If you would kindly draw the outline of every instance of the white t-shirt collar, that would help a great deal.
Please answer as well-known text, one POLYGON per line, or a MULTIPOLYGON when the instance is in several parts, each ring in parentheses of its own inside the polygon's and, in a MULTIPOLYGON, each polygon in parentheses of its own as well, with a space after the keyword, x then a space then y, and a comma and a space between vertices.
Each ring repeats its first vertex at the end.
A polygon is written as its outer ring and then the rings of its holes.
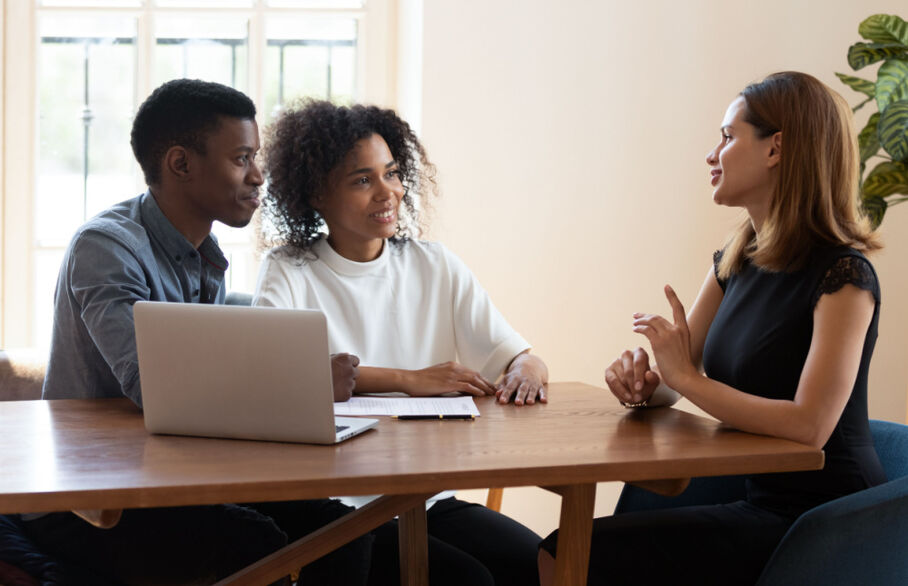
POLYGON ((381 254, 375 260, 364 262, 359 262, 353 261, 342 256, 334 250, 328 242, 326 237, 322 236, 318 241, 313 244, 312 249, 318 257, 321 260, 336 273, 349 276, 358 276, 373 273, 383 267, 387 264, 390 248, 387 240, 384 241, 381 254))

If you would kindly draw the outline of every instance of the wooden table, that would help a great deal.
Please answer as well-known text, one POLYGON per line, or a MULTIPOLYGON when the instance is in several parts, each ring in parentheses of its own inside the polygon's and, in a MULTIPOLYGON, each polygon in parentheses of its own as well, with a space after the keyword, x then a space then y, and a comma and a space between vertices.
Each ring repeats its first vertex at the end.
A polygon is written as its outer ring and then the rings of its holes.
POLYGON ((823 464, 823 451, 788 441, 734 431, 713 421, 673 409, 625 410, 604 390, 578 383, 552 383, 549 390, 550 404, 523 407, 501 406, 485 399, 476 401, 483 416, 474 421, 400 421, 383 418, 376 430, 333 447, 151 435, 145 432, 140 412, 126 399, 0 402, 0 513, 151 507, 319 498, 337 495, 390 494, 233 576, 231 584, 260 584, 276 579, 399 514, 401 519, 402 583, 427 584, 424 498, 442 490, 535 485, 552 489, 563 496, 556 574, 557 585, 585 584, 596 482, 616 480, 643 482, 703 476, 819 469, 823 464))

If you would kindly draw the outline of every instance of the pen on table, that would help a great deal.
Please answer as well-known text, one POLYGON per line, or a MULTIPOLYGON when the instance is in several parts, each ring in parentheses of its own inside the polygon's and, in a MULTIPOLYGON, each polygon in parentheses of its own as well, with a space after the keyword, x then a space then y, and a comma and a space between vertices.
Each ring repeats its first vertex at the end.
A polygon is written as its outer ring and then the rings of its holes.
POLYGON ((402 420, 431 420, 438 419, 471 420, 475 419, 475 416, 470 414, 454 414, 448 415, 441 414, 437 415, 393 415, 392 418, 402 420))

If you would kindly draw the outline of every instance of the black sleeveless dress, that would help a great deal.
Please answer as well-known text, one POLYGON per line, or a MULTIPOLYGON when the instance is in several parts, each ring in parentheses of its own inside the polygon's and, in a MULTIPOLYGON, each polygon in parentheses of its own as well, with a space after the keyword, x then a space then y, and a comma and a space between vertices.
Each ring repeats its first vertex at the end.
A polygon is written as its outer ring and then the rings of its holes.
MULTIPOLYGON (((820 297, 850 284, 871 292, 875 300, 873 318, 865 336, 858 376, 842 416, 825 446, 826 462, 823 471, 759 475, 748 478, 746 500, 725 504, 630 512, 593 520, 588 585, 637 586, 671 584, 675 586, 719 586, 755 584, 771 554, 799 514, 821 503, 886 481, 874 449, 867 419, 867 376, 878 327, 880 300, 879 284, 873 268, 860 252, 842 247, 815 250, 804 269, 791 272, 768 272, 749 264, 725 282, 719 280, 725 294, 705 340, 704 361, 706 375, 742 391, 769 398, 792 400, 811 344, 814 308, 820 297)), ((554 556, 557 546, 557 530, 539 545, 554 556)), ((713 259, 718 263, 721 251, 713 259)))
MULTIPOLYGON (((726 281, 718 280, 725 294, 706 338, 703 355, 704 370, 707 376, 742 391, 767 398, 789 400, 794 398, 811 343, 815 305, 823 294, 834 293, 848 283, 870 291, 876 300, 873 318, 866 334, 858 375, 843 413, 824 449, 826 462, 821 471, 761 475, 752 477, 747 482, 748 501, 758 506, 790 515, 797 515, 821 503, 885 482, 885 474, 876 455, 869 429, 867 409, 868 371, 877 335, 880 303, 879 283, 871 264, 859 251, 838 247, 815 250, 804 268, 795 272, 767 272, 749 263, 726 281)), ((717 265, 722 253, 717 252, 714 258, 717 265)))

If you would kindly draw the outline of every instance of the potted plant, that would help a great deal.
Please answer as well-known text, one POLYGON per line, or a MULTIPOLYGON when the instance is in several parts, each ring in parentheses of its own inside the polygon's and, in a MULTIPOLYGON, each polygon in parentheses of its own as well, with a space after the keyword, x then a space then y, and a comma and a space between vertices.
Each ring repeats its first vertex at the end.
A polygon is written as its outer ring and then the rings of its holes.
POLYGON ((848 49, 848 63, 855 72, 874 63, 881 62, 875 81, 839 73, 835 74, 852 89, 867 97, 852 109, 856 111, 873 101, 878 111, 872 115, 858 137, 861 167, 861 179, 860 190, 863 207, 875 228, 879 225, 888 207, 908 200, 908 22, 896 15, 877 14, 869 17, 859 24, 858 32, 867 42, 857 42, 848 49), (883 159, 865 175, 867 161, 873 156, 883 159))

